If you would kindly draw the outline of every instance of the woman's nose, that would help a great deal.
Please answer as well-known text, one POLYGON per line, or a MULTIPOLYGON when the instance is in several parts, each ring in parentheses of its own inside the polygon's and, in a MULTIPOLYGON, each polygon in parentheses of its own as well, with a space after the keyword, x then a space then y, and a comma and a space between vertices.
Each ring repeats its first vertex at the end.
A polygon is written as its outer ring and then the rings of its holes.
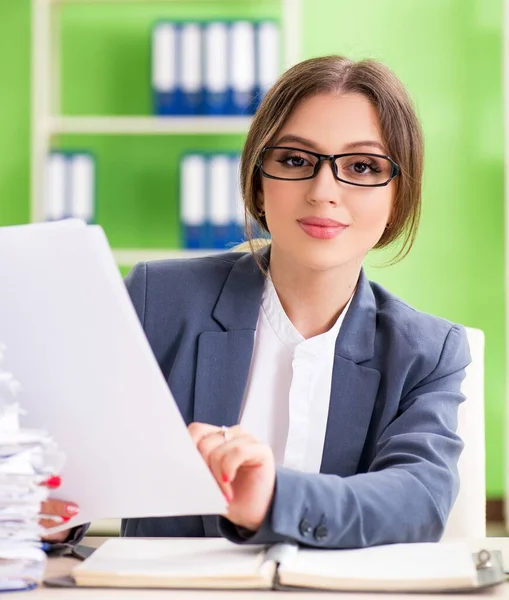
POLYGON ((309 189, 307 200, 312 203, 326 203, 335 204, 340 203, 342 191, 342 185, 335 177, 333 170, 333 163, 330 161, 325 161, 321 163, 317 176, 311 180, 312 184, 309 189))

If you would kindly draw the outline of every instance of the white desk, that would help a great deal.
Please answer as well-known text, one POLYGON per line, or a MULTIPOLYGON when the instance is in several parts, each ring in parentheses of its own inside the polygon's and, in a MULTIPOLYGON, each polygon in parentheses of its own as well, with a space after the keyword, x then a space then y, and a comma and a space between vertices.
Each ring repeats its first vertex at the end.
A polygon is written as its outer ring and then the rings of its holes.
MULTIPOLYGON (((115 589, 67 588, 55 588, 41 587, 25 595, 18 593, 2 594, 2 600, 9 598, 41 600, 154 600, 162 599, 169 600, 291 600, 297 599, 302 600, 314 597, 335 597, 342 600, 387 600, 391 595, 387 594, 365 593, 291 592, 244 591, 148 590, 141 589, 135 590, 115 589)), ((463 597, 472 600, 478 598, 509 598, 509 582, 479 593, 457 594, 397 594, 397 600, 403 600, 411 598, 419 600, 452 600, 463 597)), ((486 538, 482 540, 470 540, 472 552, 482 548, 502 550, 504 558, 504 564, 509 565, 509 538, 486 538)), ((54 577, 69 574, 71 569, 78 561, 71 558, 62 557, 49 559, 47 576, 54 577)), ((85 538, 84 545, 97 546, 104 542, 106 538, 85 538)))

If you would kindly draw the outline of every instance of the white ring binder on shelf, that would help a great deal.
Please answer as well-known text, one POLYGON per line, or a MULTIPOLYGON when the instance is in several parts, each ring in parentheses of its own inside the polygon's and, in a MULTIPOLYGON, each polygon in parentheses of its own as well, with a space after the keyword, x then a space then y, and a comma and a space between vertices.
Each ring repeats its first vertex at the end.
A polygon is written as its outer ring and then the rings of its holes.
POLYGON ((209 200, 208 205, 211 239, 211 248, 226 249, 229 242, 231 241, 229 233, 230 215, 230 196, 229 173, 229 157, 225 154, 217 154, 210 157, 208 161, 209 176, 208 195, 209 200))
POLYGON ((155 26, 152 33, 152 83, 154 99, 154 112, 159 115, 163 115, 176 114, 177 110, 176 99, 176 59, 177 53, 176 49, 177 39, 175 24, 169 23, 160 23, 155 26))
POLYGON ((235 114, 253 114, 255 110, 255 47, 254 24, 247 21, 236 21, 231 26, 231 59, 232 113, 235 114))
POLYGON ((204 34, 204 113, 212 115, 223 115, 228 114, 229 103, 228 56, 228 27, 226 23, 222 22, 212 22, 205 25, 204 34))

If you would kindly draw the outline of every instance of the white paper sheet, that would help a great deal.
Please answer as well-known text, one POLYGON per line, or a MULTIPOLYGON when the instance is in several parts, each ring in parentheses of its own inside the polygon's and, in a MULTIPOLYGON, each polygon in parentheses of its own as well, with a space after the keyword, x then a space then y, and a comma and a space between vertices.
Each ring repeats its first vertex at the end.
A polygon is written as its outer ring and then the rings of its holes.
POLYGON ((0 340, 7 345, 5 364, 24 388, 19 398, 27 414, 22 420, 23 426, 46 429, 67 457, 62 473, 63 484, 53 497, 77 502, 81 512, 66 524, 52 529, 56 531, 97 519, 225 513, 226 505, 223 495, 195 447, 153 355, 124 285, 102 229, 73 221, 58 223, 0 228, 0 340))

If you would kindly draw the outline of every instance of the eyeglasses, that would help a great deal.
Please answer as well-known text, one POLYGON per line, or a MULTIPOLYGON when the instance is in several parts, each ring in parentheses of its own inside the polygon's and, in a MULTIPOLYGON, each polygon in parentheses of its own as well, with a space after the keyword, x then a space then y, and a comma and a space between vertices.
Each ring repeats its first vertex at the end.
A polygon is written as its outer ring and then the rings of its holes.
POLYGON ((400 173, 400 168, 389 156, 369 153, 354 153, 327 155, 297 148, 281 146, 271 146, 263 149, 258 160, 258 166, 265 177, 280 180, 307 180, 316 177, 321 166, 325 161, 329 161, 335 178, 339 181, 352 185, 364 187, 376 187, 385 186, 400 173))

